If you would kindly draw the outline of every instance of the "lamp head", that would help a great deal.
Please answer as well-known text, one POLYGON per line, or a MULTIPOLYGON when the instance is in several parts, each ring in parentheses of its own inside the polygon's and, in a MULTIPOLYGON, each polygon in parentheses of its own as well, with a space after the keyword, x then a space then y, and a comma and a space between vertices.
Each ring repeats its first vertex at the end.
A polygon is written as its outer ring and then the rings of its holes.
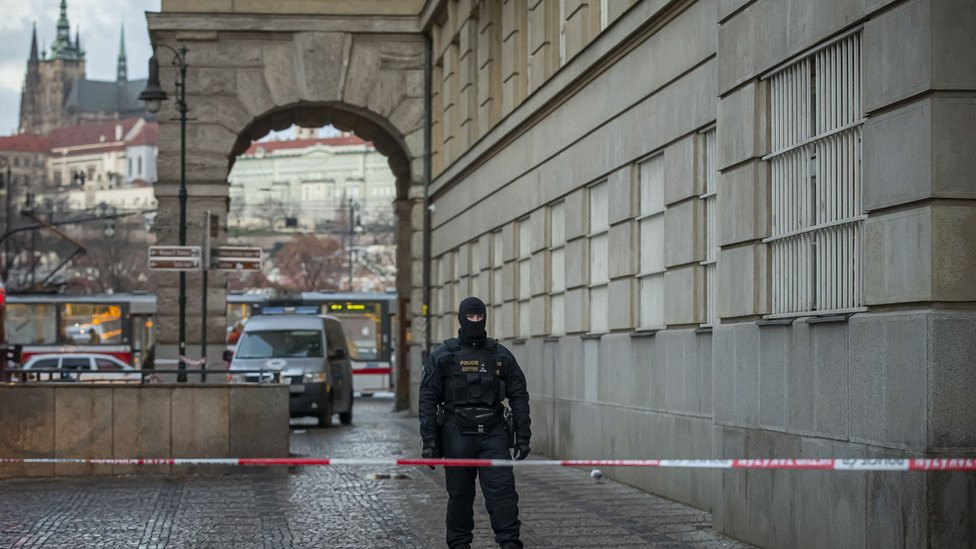
POLYGON ((138 99, 145 102, 147 111, 151 113, 156 113, 160 110, 162 102, 168 99, 168 96, 161 86, 159 80, 159 65, 158 60, 154 54, 149 60, 149 73, 146 87, 140 94, 138 99))

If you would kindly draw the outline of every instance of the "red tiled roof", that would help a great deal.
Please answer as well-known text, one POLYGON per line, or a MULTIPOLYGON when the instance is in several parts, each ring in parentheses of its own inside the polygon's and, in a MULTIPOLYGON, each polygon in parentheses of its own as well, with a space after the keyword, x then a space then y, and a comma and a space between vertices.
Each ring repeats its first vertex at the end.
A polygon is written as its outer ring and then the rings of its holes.
POLYGON ((347 146, 369 144, 355 135, 344 135, 336 137, 297 139, 282 141, 253 142, 243 154, 248 155, 252 155, 257 153, 258 148, 263 149, 265 153, 270 153, 277 150, 298 149, 305 148, 317 144, 321 144, 329 146, 347 146))
POLYGON ((137 135, 130 140, 126 142, 127 146, 150 145, 154 146, 157 144, 159 129, 158 123, 152 122, 144 125, 137 135))
POLYGON ((49 141, 47 137, 39 135, 23 133, 21 134, 0 137, 0 151, 33 152, 49 152, 49 141))
MULTIPOLYGON (((51 149, 71 147, 104 143, 108 144, 122 140, 116 138, 116 126, 122 125, 122 138, 139 122, 140 118, 134 117, 116 121, 112 121, 71 126, 52 130, 48 136, 51 149)), ((106 149, 115 148, 106 145, 106 149)))

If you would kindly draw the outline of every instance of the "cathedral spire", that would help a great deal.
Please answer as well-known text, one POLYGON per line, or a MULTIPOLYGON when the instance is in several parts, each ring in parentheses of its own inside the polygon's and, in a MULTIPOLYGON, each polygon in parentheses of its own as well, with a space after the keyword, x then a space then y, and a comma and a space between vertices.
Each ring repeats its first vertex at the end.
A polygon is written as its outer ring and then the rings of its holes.
POLYGON ((125 45, 124 22, 121 26, 119 51, 117 65, 117 81, 123 83, 127 81, 127 62, 125 45))
POLYGON ((67 17, 67 7, 66 0, 61 0, 60 7, 60 17, 57 24, 57 36, 56 41, 62 43, 70 44, 70 26, 67 17))
POLYGON ((38 59, 37 32, 36 34, 36 20, 33 25, 30 54, 29 61, 37 61, 38 59))

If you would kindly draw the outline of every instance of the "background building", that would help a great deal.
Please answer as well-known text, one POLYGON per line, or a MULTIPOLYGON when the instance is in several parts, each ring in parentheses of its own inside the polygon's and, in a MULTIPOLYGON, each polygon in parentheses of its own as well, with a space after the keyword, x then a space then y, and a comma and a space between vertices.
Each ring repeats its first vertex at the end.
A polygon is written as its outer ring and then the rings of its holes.
POLYGON ((312 232, 348 231, 350 200, 361 225, 385 224, 392 230, 393 221, 391 204, 396 194, 395 181, 385 157, 376 151, 372 144, 349 133, 336 137, 308 137, 282 141, 255 142, 236 160, 229 176, 231 207, 228 222, 232 229, 291 229, 312 232), (295 220, 289 227, 288 219, 295 220))

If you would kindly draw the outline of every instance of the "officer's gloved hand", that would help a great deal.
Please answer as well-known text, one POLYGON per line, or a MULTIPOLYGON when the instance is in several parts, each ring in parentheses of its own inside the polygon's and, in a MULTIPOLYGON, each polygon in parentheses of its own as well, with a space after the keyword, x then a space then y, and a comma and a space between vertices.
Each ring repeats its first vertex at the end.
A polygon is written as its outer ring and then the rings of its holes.
MULTIPOLYGON (((422 457, 426 459, 435 459, 443 457, 442 454, 437 446, 424 446, 422 453, 422 457)), ((431 465, 427 465, 432 471, 436 468, 431 465)))
POLYGON ((531 451, 530 447, 526 444, 520 444, 515 448, 514 457, 515 460, 524 460, 528 456, 531 451))

